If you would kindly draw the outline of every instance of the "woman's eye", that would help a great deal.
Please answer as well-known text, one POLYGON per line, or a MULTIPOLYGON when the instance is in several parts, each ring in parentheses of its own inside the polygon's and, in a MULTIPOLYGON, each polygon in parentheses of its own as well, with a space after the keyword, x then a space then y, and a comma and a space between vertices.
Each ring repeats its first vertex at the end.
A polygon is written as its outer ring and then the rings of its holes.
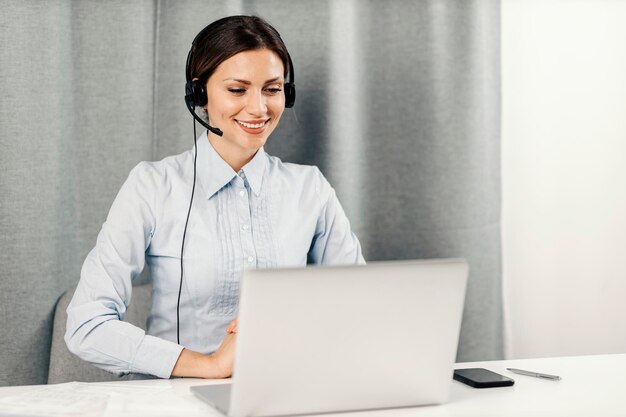
POLYGON ((283 90, 280 88, 267 88, 266 91, 267 91, 271 94, 277 94, 281 92, 283 90))
POLYGON ((245 93, 245 89, 233 88, 229 88, 228 91, 234 94, 240 95, 244 93, 245 93))

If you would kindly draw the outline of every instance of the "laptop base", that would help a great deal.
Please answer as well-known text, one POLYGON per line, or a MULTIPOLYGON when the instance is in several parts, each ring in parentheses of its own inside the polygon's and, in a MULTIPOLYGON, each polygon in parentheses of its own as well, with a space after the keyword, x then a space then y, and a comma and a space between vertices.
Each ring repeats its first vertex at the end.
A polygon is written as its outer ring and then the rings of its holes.
POLYGON ((189 387, 193 394, 210 405, 226 415, 228 415, 230 407, 231 385, 230 383, 226 384, 202 385, 189 387))

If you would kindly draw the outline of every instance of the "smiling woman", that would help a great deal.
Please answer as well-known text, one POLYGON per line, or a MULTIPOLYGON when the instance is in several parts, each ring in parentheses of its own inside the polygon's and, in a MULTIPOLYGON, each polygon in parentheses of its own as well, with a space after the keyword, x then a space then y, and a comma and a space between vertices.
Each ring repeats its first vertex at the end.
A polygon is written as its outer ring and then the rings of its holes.
POLYGON ((332 187, 316 167, 286 163, 265 153, 263 146, 278 124, 284 109, 294 104, 293 67, 288 53, 276 29, 258 17, 234 16, 219 20, 206 27, 194 40, 187 62, 186 103, 195 118, 197 108, 205 109, 209 124, 202 122, 209 130, 199 135, 195 149, 155 162, 142 162, 134 168, 118 194, 100 231, 96 245, 84 262, 80 281, 68 310, 66 342, 70 350, 85 360, 110 372, 147 374, 159 377, 182 376, 218 378, 231 376, 235 344, 240 279, 245 269, 304 266, 308 263, 325 264, 347 264, 364 263, 360 243, 354 234, 332 187), (131 299, 133 280, 148 264, 153 284, 152 303, 147 332, 122 321, 131 299))
POLYGON ((284 83, 283 64, 277 54, 268 49, 259 49, 239 53, 220 64, 208 81, 206 86, 208 98, 206 109, 210 123, 220 128, 224 134, 221 138, 210 133, 209 140, 214 148, 231 167, 236 171, 252 159, 257 150, 264 145, 269 136, 277 126, 285 106, 285 97, 282 93, 284 83))

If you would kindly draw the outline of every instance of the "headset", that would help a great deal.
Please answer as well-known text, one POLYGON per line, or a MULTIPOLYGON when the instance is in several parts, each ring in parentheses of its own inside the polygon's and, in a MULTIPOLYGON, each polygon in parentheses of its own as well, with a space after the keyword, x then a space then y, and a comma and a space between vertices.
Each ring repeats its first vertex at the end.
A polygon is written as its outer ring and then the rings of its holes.
MULTIPOLYGON (((223 132, 219 129, 210 125, 197 115, 195 111, 195 107, 207 105, 208 99, 206 89, 207 78, 205 74, 201 74, 196 80, 192 80, 191 71, 197 41, 202 38, 211 26, 211 24, 198 33, 194 39, 186 60, 186 69, 185 102, 187 107, 194 119, 194 162, 192 191, 182 239, 180 261, 180 271, 181 269, 177 306, 177 343, 180 344, 180 301, 184 274, 183 259, 186 233, 195 192, 197 159, 197 146, 196 121, 218 136, 223 136, 223 132)), ((285 108, 292 108, 295 103, 296 95, 294 67, 289 53, 287 51, 289 81, 284 84, 285 104, 285 108)))
MULTIPOLYGON (((194 119, 213 133, 219 136, 223 136, 223 132, 219 129, 211 126, 197 115, 195 111, 195 107, 206 105, 208 101, 206 89, 206 76, 201 74, 196 80, 192 80, 191 67, 193 60, 197 41, 202 38, 211 25, 209 25, 202 30, 194 39, 186 61, 186 74, 185 97, 185 102, 194 119)), ((289 54, 287 52, 289 81, 284 84, 285 104, 285 108, 292 108, 295 103, 296 96, 294 66, 289 54)))

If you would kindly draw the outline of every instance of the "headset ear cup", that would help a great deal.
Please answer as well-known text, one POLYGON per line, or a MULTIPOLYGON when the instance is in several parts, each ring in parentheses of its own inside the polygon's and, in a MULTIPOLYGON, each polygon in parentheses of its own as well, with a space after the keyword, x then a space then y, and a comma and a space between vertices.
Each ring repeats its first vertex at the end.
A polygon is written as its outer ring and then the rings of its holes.
POLYGON ((194 102, 196 106, 203 106, 207 104, 207 94, 206 89, 204 84, 198 80, 194 80, 192 83, 193 94, 194 102))
POLYGON ((291 108, 295 104, 296 94, 295 85, 292 83, 287 83, 284 85, 285 97, 285 108, 291 108))
POLYGON ((207 102, 207 97, 206 90, 203 84, 197 80, 186 82, 185 91, 185 99, 191 107, 204 106, 207 102))

